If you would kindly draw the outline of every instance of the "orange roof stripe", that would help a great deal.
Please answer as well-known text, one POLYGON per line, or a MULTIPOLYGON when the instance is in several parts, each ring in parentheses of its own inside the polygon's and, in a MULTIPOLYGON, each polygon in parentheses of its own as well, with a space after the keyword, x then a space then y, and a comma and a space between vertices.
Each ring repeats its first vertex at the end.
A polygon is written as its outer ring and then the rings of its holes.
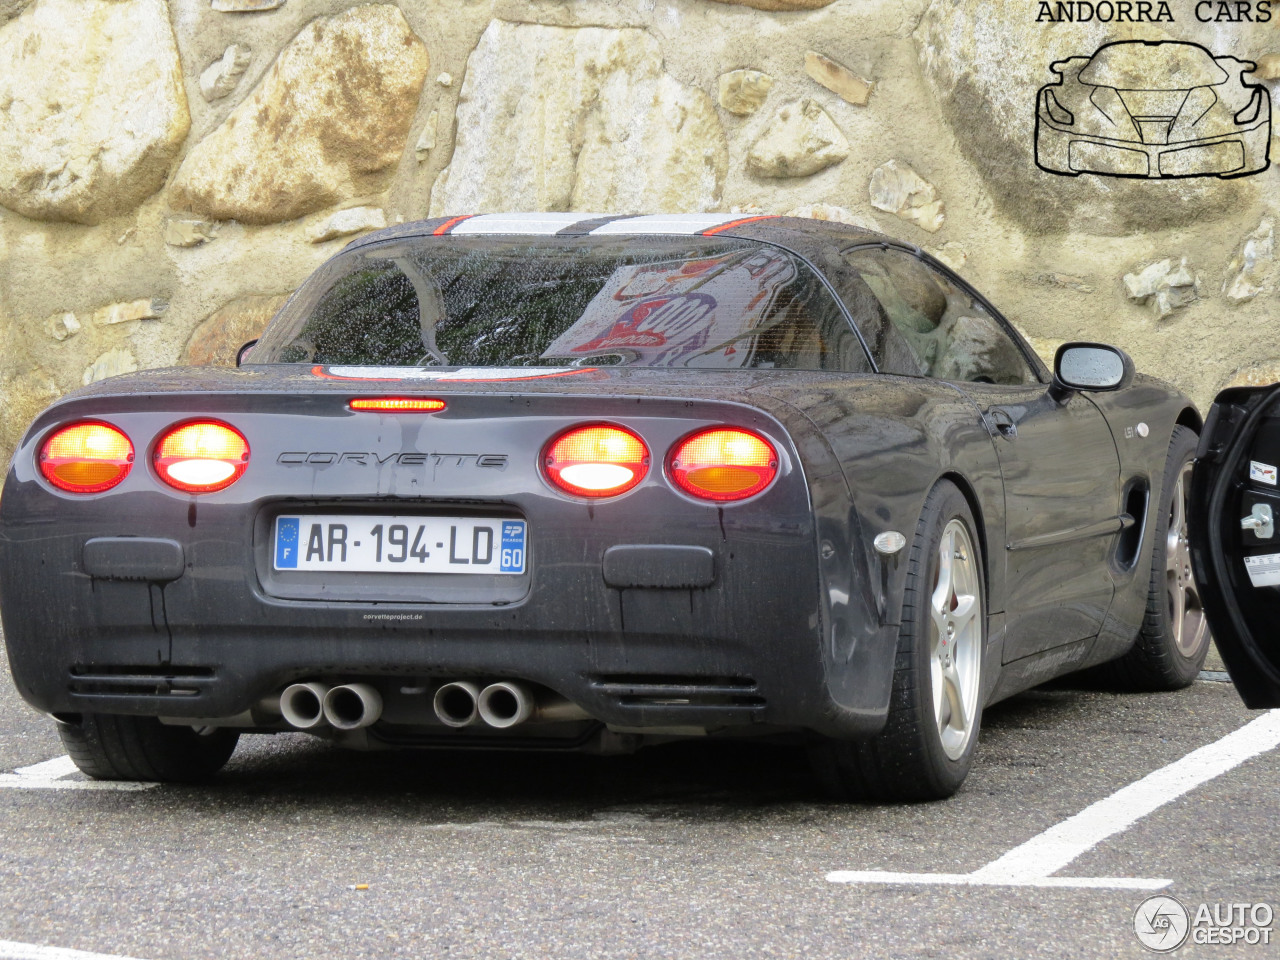
POLYGON ((471 218, 473 215, 461 215, 449 219, 434 230, 433 234, 437 236, 446 235, 461 222, 471 218))
POLYGON ((758 215, 734 220, 728 222, 705 230, 701 232, 701 236, 711 236, 748 223, 775 218, 775 215, 758 215))

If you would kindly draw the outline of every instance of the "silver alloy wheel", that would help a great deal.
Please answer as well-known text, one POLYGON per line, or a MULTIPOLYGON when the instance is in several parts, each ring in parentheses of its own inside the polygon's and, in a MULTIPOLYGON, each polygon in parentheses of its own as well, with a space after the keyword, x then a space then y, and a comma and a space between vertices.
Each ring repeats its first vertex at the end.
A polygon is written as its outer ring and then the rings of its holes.
POLYGON ((1186 462, 1181 468, 1175 482, 1166 539, 1166 588, 1169 616, 1169 625, 1176 648, 1183 657, 1193 658, 1207 638, 1207 624, 1198 588, 1193 579, 1188 537, 1188 505, 1192 464, 1186 462))
POLYGON ((965 523, 954 517, 944 527, 938 548, 936 584, 930 599, 931 681, 935 718, 942 747, 948 757, 956 761, 963 756, 973 735, 979 705, 983 623, 980 576, 971 538, 965 523))

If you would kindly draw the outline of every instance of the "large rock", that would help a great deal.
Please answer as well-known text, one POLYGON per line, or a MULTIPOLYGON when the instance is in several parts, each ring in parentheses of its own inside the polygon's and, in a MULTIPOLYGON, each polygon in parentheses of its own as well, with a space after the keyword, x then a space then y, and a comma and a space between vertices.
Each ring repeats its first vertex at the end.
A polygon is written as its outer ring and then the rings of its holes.
POLYGON ((455 148, 449 168, 432 189, 432 215, 517 210, 597 210, 605 212, 704 211, 718 207, 728 163, 725 135, 709 95, 682 84, 666 73, 655 37, 641 29, 572 28, 494 21, 490 23, 469 59, 457 109, 455 148))
POLYGON ((209 102, 228 96, 233 91, 250 64, 252 57, 252 50, 246 45, 232 44, 226 47, 222 56, 207 67, 201 74, 199 84, 202 95, 209 102))
POLYGON ((875 83, 859 76, 840 63, 814 51, 808 51, 805 56, 805 71, 811 78, 849 103, 860 106, 867 106, 875 83))
POLYGON ((85 368, 82 378, 83 386, 115 376, 139 370, 137 358, 128 347, 119 347, 107 351, 99 356, 92 364, 85 368))
POLYGON ((254 91, 232 111, 224 122, 190 151, 179 170, 171 192, 174 205, 216 219, 233 219, 256 225, 289 220, 385 187, 385 172, 400 159, 429 66, 427 50, 395 5, 364 5, 337 16, 313 19, 284 49, 254 91))
POLYGON ((1248 366, 1235 371, 1228 381, 1224 383, 1220 389, 1243 386, 1249 387, 1270 385, 1280 382, 1280 357, 1248 366))
POLYGON ((342 210, 321 218, 315 223, 309 225, 307 231, 308 240, 313 243, 320 243, 370 230, 381 229, 387 226, 384 210, 376 207, 361 206, 342 210))
POLYGON ((881 229, 873 217, 858 214, 843 207, 825 203, 805 204, 788 210, 781 215, 789 217, 800 217, 818 220, 845 223, 860 227, 864 229, 877 232, 881 229))
POLYGON ((773 83, 773 77, 758 70, 746 69, 737 69, 721 75, 718 79, 718 97, 720 106, 731 113, 741 116, 750 115, 763 104, 773 83))
POLYGON ((260 336, 267 323, 288 298, 287 294, 262 296, 248 296, 231 301, 215 312, 196 328, 185 347, 182 364, 234 366, 236 354, 243 344, 260 336))
POLYGON ((179 58, 165 0, 39 0, 0 30, 0 203, 30 218, 91 224, 128 210, 161 187, 189 129, 190 120, 179 58))
POLYGON ((818 172, 847 158, 849 154, 849 144, 843 133, 831 118, 816 102, 808 99, 787 104, 780 108, 761 137, 752 146, 747 157, 747 169, 757 176, 773 178, 804 177, 818 172))
POLYGON ((938 232, 945 219, 945 204, 938 197, 937 191, 933 184, 921 177, 910 165, 895 159, 887 162, 874 169, 869 185, 869 195, 872 206, 912 222, 929 232, 938 232))
POLYGON ((1223 283, 1223 291, 1228 299, 1235 304, 1245 302, 1273 289, 1277 270, 1275 254, 1275 225, 1272 217, 1264 217, 1257 228, 1243 240, 1234 258, 1228 266, 1228 277, 1223 283))
MULTIPOLYGON (((1004 215, 1026 231, 1042 233, 1083 232, 1110 235, 1151 232, 1232 217, 1263 190, 1274 189, 1273 173, 1227 180, 1207 176, 1165 180, 1130 179, 1086 174, 1073 177, 1056 175, 1037 167, 1034 150, 1037 91, 1060 78, 1049 70, 1052 63, 1074 57, 1089 57, 1105 42, 1131 38, 1132 27, 1115 22, 1036 22, 1037 5, 1021 0, 933 0, 915 33, 922 68, 963 152, 1004 215)), ((1180 11, 1175 29, 1179 40, 1198 42, 1215 53, 1244 55, 1223 32, 1225 24, 1199 22, 1180 11)), ((1136 28, 1141 39, 1153 39, 1151 29, 1136 28)))
POLYGON ((153 297, 114 303, 102 306, 93 312, 93 323, 102 326, 113 325, 142 320, 159 320, 168 309, 168 301, 163 298, 153 297))
POLYGON ((1122 282, 1126 295, 1131 299, 1151 306, 1158 319, 1167 318, 1174 310, 1182 308, 1198 299, 1199 280, 1189 265, 1187 258, 1183 257, 1179 261, 1169 258, 1154 262, 1123 276, 1122 282))

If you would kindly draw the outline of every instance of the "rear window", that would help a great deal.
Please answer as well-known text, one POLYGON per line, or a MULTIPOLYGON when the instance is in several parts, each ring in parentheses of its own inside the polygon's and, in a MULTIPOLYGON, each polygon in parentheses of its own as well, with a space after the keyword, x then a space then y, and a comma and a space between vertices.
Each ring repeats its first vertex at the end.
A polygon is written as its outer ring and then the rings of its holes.
POLYGON ((484 367, 620 365, 725 369, 771 368, 867 372, 870 368, 864 350, 831 293, 803 261, 769 244, 724 238, 520 238, 504 237, 425 237, 391 241, 341 254, 311 277, 270 326, 250 357, 252 363, 299 363, 337 365, 484 367))

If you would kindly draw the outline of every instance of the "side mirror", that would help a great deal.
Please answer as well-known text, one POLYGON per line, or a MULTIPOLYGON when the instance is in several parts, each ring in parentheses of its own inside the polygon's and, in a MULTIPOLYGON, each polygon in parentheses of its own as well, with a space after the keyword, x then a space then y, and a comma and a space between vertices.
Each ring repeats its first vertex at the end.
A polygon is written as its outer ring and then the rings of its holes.
POLYGON ((1065 403, 1075 391, 1113 391, 1125 388, 1131 383, 1135 373, 1133 361, 1123 350, 1106 344, 1083 342, 1071 342, 1060 345, 1055 355, 1053 380, 1049 392, 1058 403, 1065 403))
POLYGON ((240 367, 245 361, 247 356, 259 341, 256 338, 243 344, 237 351, 235 361, 237 367, 240 367))

